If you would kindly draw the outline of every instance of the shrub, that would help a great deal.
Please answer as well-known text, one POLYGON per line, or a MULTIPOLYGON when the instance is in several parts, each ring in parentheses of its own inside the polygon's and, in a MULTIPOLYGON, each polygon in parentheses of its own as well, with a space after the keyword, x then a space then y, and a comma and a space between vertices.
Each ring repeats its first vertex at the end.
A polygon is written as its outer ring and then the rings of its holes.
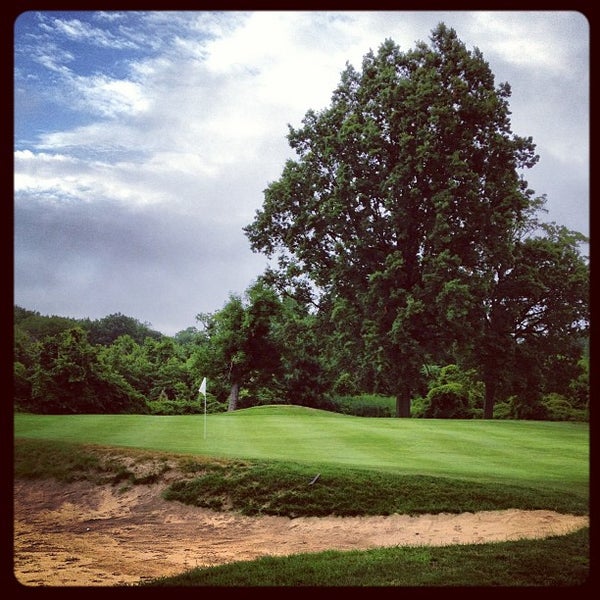
POLYGON ((512 419, 511 412, 511 404, 507 401, 503 401, 501 402, 496 402, 494 406, 493 413, 493 418, 498 419, 512 419))
POLYGON ((589 418, 585 409, 577 408, 573 407, 566 397, 557 393, 551 393, 543 396, 542 401, 546 411, 548 420, 557 421, 587 421, 589 418))
POLYGON ((428 393, 426 399, 426 404, 424 412, 424 417, 429 418, 468 418, 472 417, 469 406, 469 397, 463 385, 459 383, 448 383, 432 388, 428 393))
POLYGON ((523 396, 515 395, 509 397, 508 402, 510 409, 510 418, 522 420, 548 420, 548 411, 546 407, 541 401, 542 400, 535 397, 528 398, 523 396))
POLYGON ((420 396, 412 399, 411 406, 411 418, 425 418, 425 411, 428 405, 428 401, 424 398, 420 396))
POLYGON ((395 412, 395 401, 392 397, 370 394, 337 396, 330 403, 331 409, 339 413, 365 417, 381 417, 385 418, 394 416, 395 412))
POLYGON ((159 397, 159 400, 147 401, 147 405, 150 415, 178 415, 197 414, 203 412, 203 403, 196 401, 169 400, 168 398, 159 397))

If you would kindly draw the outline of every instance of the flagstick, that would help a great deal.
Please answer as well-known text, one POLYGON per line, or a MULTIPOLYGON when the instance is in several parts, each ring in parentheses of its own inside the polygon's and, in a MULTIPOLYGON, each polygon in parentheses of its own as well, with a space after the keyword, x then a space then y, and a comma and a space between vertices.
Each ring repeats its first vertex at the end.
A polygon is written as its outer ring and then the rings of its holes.
POLYGON ((206 439, 206 423, 207 407, 206 386, 206 377, 204 377, 200 386, 199 391, 200 393, 204 395, 204 439, 206 439))

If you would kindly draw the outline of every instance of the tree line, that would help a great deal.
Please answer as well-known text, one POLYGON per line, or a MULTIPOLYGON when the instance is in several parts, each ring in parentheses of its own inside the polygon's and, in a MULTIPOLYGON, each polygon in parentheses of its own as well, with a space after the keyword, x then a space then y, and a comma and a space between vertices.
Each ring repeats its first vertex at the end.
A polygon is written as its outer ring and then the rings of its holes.
POLYGON ((328 408, 334 396, 373 393, 395 397, 395 416, 553 418, 586 418, 588 407, 589 264, 581 249, 589 242, 582 234, 542 219, 546 198, 531 190, 523 174, 539 161, 532 138, 515 135, 510 128, 510 84, 496 82, 479 48, 470 51, 443 22, 432 32, 430 40, 404 52, 390 39, 364 56, 361 71, 347 65, 326 109, 307 112, 299 128, 289 127, 288 140, 297 157, 286 162, 280 178, 266 186, 263 205, 244 229, 253 251, 265 254, 273 264, 241 295, 233 295, 219 312, 197 315, 197 325, 170 338, 156 334, 147 326, 118 315, 45 335, 34 334, 15 319, 15 375, 23 407, 44 412, 43 407, 66 410, 102 402, 122 411, 167 410, 167 402, 195 402, 200 378, 211 377, 215 409, 230 410, 260 402, 283 402, 328 408), (119 318, 130 329, 117 336, 119 318), (79 390, 66 400, 66 389, 79 390))
MULTIPOLYGON (((266 404, 294 404, 348 413, 344 398, 365 395, 356 373, 339 370, 343 358, 336 355, 336 339, 322 334, 328 319, 307 309, 291 297, 281 297, 260 279, 241 296, 232 295, 222 309, 214 313, 197 315, 197 324, 168 337, 131 317, 116 313, 95 321, 44 315, 16 306, 14 312, 14 410, 46 414, 98 413, 191 414, 204 412, 203 400, 198 396, 201 378, 208 376, 208 412, 218 412, 266 404)), ((504 382, 502 400, 496 404, 495 417, 564 420, 588 420, 589 353, 586 338, 581 338, 570 358, 557 353, 543 364, 537 386, 526 387, 531 378, 527 362, 504 382)), ((475 369, 465 369, 457 364, 426 364, 420 369, 416 383, 411 416, 439 418, 482 418, 483 386, 475 369)), ((355 414, 370 416, 389 416, 372 405, 355 414)), ((370 389, 369 393, 384 395, 385 389, 370 389)))

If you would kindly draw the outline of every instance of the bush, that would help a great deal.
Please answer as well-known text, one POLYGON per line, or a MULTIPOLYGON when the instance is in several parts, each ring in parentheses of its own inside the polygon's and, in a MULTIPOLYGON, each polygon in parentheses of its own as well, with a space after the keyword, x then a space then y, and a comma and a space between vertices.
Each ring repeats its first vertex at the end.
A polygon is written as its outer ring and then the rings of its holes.
POLYGON ((528 398, 524 396, 514 395, 507 400, 510 406, 510 418, 522 420, 548 420, 548 411, 545 405, 535 397, 528 398))
POLYGON ((19 406, 20 405, 27 406, 30 400, 32 391, 32 387, 28 377, 27 368, 20 362, 14 362, 13 389, 13 398, 15 405, 19 406))
POLYGON ((424 415, 425 418, 458 418, 462 419, 472 417, 469 405, 469 397, 462 384, 458 383, 448 383, 433 388, 427 393, 424 415))
POLYGON ((150 415, 181 415, 198 414, 204 411, 203 406, 204 405, 197 401, 192 402, 181 400, 170 400, 167 398, 160 398, 157 400, 147 401, 147 405, 150 415))
POLYGON ((512 419, 511 411, 511 407, 510 402, 504 401, 495 403, 493 411, 493 418, 498 419, 512 419))
POLYGON ((344 396, 350 396, 357 395, 359 391, 357 384, 354 377, 348 372, 344 372, 339 375, 333 386, 333 393, 337 395, 344 396))
POLYGON ((425 398, 420 396, 413 399, 411 403, 411 418, 425 418, 425 411, 428 405, 428 403, 425 398))
POLYGON ((277 390, 272 389, 265 387, 258 387, 251 390, 246 388, 242 388, 239 393, 238 404, 238 409, 248 408, 256 406, 260 406, 278 404, 287 404, 286 400, 281 398, 281 393, 277 390))
POLYGON ((331 403, 331 409, 342 414, 347 414, 355 416, 388 418, 395 415, 395 399, 387 396, 363 394, 352 396, 336 396, 331 403))
POLYGON ((589 416, 585 409, 578 408, 574 408, 566 397, 557 393, 550 393, 542 397, 542 404, 544 405, 547 415, 546 419, 553 421, 589 421, 589 416))

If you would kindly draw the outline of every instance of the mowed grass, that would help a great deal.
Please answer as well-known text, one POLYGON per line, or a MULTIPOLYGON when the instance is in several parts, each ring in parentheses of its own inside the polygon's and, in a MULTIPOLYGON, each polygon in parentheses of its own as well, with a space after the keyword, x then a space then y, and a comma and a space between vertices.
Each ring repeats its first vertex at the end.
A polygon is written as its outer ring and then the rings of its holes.
POLYGON ((440 476, 487 483, 499 483, 543 490, 561 490, 587 499, 589 492, 589 428, 588 423, 491 420, 374 419, 343 415, 298 406, 268 406, 206 416, 206 437, 204 415, 182 416, 113 415, 14 415, 14 433, 16 438, 44 439, 216 457, 291 462, 317 469, 329 466, 411 475, 440 476))

